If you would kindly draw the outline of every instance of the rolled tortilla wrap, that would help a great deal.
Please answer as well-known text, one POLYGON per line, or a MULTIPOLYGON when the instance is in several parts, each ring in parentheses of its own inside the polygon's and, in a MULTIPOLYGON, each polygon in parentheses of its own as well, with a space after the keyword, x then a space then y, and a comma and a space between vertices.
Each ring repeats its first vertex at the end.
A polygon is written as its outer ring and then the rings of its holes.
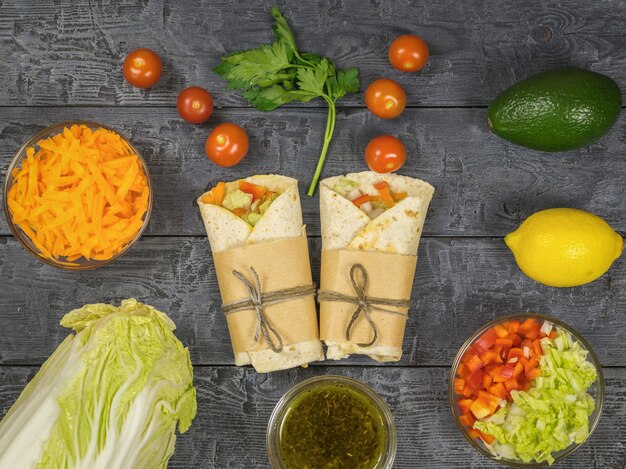
MULTIPOLYGON (((252 226, 226 208, 203 202, 203 195, 197 200, 213 254, 250 245, 275 241, 286 238, 301 237, 304 231, 300 202, 296 179, 278 175, 257 175, 245 178, 245 181, 265 187, 279 194, 256 224, 252 226)), ((277 353, 269 348, 235 352, 235 365, 240 366, 251 364, 259 372, 267 372, 291 368, 324 359, 322 345, 318 338, 317 321, 314 317, 315 331, 309 331, 311 336, 315 336, 315 340, 309 340, 297 343, 286 344, 281 352, 277 353)), ((307 273, 310 277, 310 263, 301 264, 301 269, 308 269, 307 273)), ((310 314, 294 310, 294 314, 310 314)))
MULTIPOLYGON (((323 259, 337 256, 324 256, 325 252, 334 250, 363 251, 404 256, 416 256, 427 211, 435 189, 429 184, 421 180, 395 174, 381 174, 368 171, 323 179, 320 183, 320 207, 323 259), (333 189, 342 180, 354 181, 362 194, 377 195, 378 191, 373 185, 385 180, 393 193, 406 192, 406 197, 373 219, 347 198, 333 189)), ((337 328, 337 320, 325 311, 332 309, 328 304, 321 303, 320 326, 322 337, 328 347, 327 358, 337 360, 353 354, 364 354, 380 362, 400 360, 402 353, 402 338, 404 331, 405 321, 379 315, 381 325, 394 323, 394 332, 400 339, 390 341, 398 343, 375 343, 367 347, 358 346, 355 340, 325 340, 325 333, 330 327, 337 328), (328 326, 332 318, 333 326, 328 326)), ((403 280, 409 295, 413 279, 415 261, 401 257, 395 257, 397 265, 401 260, 406 271, 403 280)), ((348 274, 341 272, 330 272, 330 267, 322 265, 322 288, 326 277, 348 274)), ((347 253, 354 263, 360 255, 347 253)), ((370 269, 371 278, 376 278, 375 269, 370 269)), ((381 262, 392 260, 383 256, 378 258, 381 262)), ((372 256, 368 255, 368 262, 372 263, 372 256)), ((356 324, 366 318, 358 318, 356 324)), ((380 295, 384 296, 386 292, 381 290, 380 295)), ((336 330, 334 336, 338 337, 336 330)), ((344 325, 341 334, 345 329, 344 325)))

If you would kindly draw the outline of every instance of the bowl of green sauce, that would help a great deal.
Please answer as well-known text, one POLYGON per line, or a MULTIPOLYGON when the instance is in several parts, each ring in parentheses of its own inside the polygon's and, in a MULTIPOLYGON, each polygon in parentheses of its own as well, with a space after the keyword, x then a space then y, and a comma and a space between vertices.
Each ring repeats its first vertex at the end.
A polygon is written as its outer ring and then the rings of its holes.
POLYGON ((355 380, 341 376, 328 375, 308 379, 293 387, 278 402, 270 418, 267 433, 267 445, 268 455, 273 468, 281 469, 391 469, 395 458, 397 445, 396 432, 392 414, 386 403, 369 387, 355 380))

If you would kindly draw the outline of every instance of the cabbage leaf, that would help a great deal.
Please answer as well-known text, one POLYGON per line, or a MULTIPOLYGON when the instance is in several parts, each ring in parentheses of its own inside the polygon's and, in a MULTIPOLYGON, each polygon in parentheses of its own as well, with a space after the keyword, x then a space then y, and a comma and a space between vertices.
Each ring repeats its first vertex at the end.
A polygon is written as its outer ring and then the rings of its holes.
POLYGON ((105 304, 86 305, 65 315, 60 324, 76 331, 62 342, 26 387, 0 424, 0 468, 53 469, 165 468, 174 451, 176 426, 181 434, 188 429, 196 413, 196 391, 193 385, 193 372, 188 351, 173 333, 175 325, 167 315, 135 300, 123 300, 119 307, 105 304))

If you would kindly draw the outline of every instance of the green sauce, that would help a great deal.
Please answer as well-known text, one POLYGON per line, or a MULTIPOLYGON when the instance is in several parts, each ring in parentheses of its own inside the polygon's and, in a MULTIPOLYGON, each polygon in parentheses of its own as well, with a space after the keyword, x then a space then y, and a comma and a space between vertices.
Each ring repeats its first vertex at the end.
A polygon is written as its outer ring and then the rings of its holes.
POLYGON ((302 393, 289 406, 279 433, 279 447, 283 460, 289 469, 372 469, 381 461, 387 436, 380 411, 366 395, 345 385, 336 383, 319 385, 302 393))

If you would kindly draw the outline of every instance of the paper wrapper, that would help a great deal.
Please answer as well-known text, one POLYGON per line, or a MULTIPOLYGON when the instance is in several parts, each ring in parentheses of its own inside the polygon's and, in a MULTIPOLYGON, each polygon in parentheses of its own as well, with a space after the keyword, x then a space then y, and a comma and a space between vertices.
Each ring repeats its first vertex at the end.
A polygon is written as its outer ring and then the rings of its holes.
MULTIPOLYGON (((356 296, 350 277, 350 271, 353 265, 357 263, 363 265, 369 277, 366 296, 407 301, 410 297, 417 260, 416 256, 349 250, 323 250, 322 255, 321 290, 341 293, 350 296, 356 296)), ((362 312, 352 328, 349 343, 345 335, 348 324, 357 306, 351 303, 336 301, 321 301, 320 306, 320 336, 325 342, 342 343, 347 355, 353 353, 366 353, 378 361, 396 361, 400 359, 408 309, 399 307, 385 306, 383 308, 402 313, 404 317, 373 310, 371 316, 377 328, 378 336, 376 343, 369 347, 361 347, 356 344, 370 342, 373 336, 372 328, 362 312)), ((344 358, 328 356, 331 359, 344 358)))
MULTIPOLYGON (((254 284, 254 280, 250 268, 254 268, 259 276, 263 293, 299 286, 310 286, 312 283, 306 235, 304 231, 300 237, 285 238, 269 242, 244 246, 214 253, 214 263, 223 303, 227 304, 250 297, 243 283, 233 275, 233 270, 239 271, 254 284)), ((281 353, 273 352, 261 334, 256 342, 254 338, 257 326, 257 320, 254 308, 226 315, 233 350, 236 356, 242 352, 247 352, 267 350, 269 359, 275 354, 274 363, 268 363, 256 370, 262 372, 276 369, 277 362, 283 362, 280 369, 289 368, 307 363, 309 359, 294 355, 296 348, 292 345, 310 341, 319 341, 317 318, 314 295, 300 297, 264 307, 264 313, 283 340, 284 348, 281 353), (291 355, 291 360, 284 360, 291 355)))

